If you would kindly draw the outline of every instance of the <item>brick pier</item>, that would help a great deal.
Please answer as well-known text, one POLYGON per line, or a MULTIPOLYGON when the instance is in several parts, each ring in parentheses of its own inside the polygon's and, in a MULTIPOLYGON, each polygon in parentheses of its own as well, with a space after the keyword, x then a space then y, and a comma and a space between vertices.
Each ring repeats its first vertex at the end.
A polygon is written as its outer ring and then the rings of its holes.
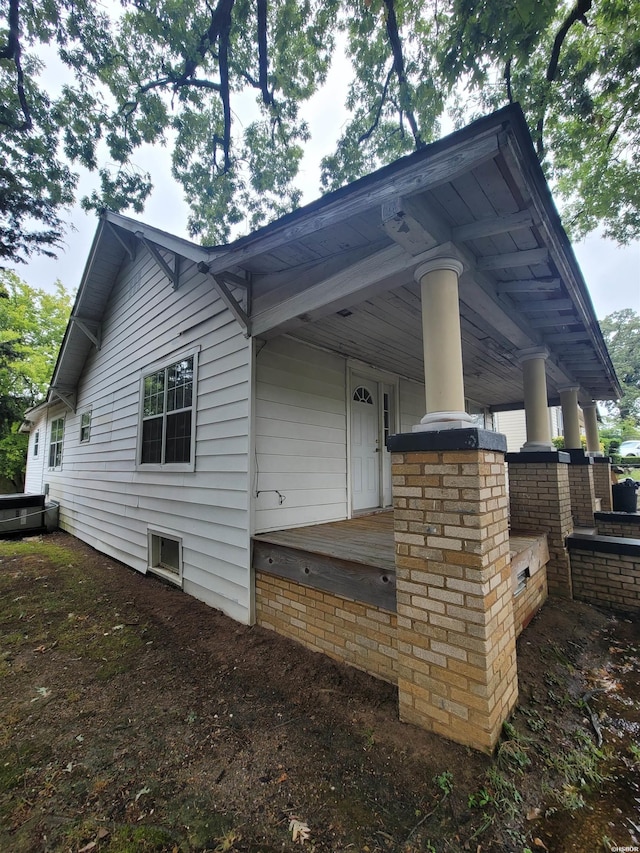
POLYGON ((396 552, 399 699, 401 719, 480 750, 491 751, 499 738, 501 726, 517 702, 518 689, 504 458, 506 442, 503 436, 483 430, 472 428, 391 436, 396 552))

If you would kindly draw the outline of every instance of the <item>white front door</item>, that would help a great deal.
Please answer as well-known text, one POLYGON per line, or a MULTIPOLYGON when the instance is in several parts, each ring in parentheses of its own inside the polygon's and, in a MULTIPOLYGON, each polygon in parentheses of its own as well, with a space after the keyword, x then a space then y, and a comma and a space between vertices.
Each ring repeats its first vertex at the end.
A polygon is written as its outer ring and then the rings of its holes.
POLYGON ((380 412, 378 404, 378 383, 371 380, 353 376, 351 386, 351 477, 352 507, 355 511, 380 507, 380 412))

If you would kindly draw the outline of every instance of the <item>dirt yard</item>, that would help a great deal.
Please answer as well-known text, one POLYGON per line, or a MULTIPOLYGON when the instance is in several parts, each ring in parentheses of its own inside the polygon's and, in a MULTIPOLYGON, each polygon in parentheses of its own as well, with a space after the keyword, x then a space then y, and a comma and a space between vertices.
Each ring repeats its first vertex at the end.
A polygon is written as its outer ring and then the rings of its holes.
POLYGON ((639 845, 640 624, 578 603, 548 603, 519 639, 520 703, 493 757, 478 754, 398 722, 394 688, 302 648, 259 627, 245 627, 155 579, 141 576, 60 532, 38 540, 0 542, 0 850, 4 853, 51 851, 122 853, 145 851, 329 851, 428 853, 447 851, 573 851, 580 853, 639 845))

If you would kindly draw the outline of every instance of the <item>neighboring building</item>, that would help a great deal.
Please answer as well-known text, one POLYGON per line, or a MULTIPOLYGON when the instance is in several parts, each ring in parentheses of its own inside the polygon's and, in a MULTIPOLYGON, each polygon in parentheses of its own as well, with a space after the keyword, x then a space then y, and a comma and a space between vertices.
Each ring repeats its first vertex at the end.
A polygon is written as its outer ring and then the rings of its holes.
MULTIPOLYGON (((521 450, 527 439, 525 414, 524 409, 493 412, 493 428, 506 436, 508 452, 517 452, 521 450)), ((558 406, 551 406, 548 410, 550 437, 555 439, 564 435, 564 430, 562 414, 562 408, 558 406)), ((581 433, 583 436, 585 431, 583 412, 579 410, 579 422, 581 433)))
POLYGON ((459 307, 467 410, 489 426, 491 411, 523 400, 520 351, 545 345, 551 355, 547 369, 549 403, 556 406, 560 387, 577 382, 581 403, 616 396, 616 379, 586 293, 584 282, 552 203, 519 108, 513 105, 225 247, 204 248, 120 215, 105 212, 100 220, 45 403, 27 413, 30 435, 26 491, 47 492, 58 503, 61 528, 140 572, 155 572, 243 623, 255 621, 252 537, 258 533, 342 519, 392 505, 391 464, 384 442, 390 433, 410 432, 426 412, 420 283, 414 277, 444 256, 459 259, 459 307))
MULTIPOLYGON (((507 452, 519 452, 527 440, 525 414, 524 409, 515 410, 495 412, 493 416, 494 429, 498 432, 504 434, 507 440, 507 452)), ((548 409, 550 434, 552 439, 562 435, 562 411, 559 405, 548 409)))

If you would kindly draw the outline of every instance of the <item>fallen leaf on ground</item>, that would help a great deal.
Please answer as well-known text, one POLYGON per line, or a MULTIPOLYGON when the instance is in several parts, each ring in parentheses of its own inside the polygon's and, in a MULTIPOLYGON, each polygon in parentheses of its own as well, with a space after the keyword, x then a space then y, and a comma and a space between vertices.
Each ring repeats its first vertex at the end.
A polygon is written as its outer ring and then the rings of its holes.
POLYGON ((289 829, 292 833, 292 841, 294 842, 298 841, 302 845, 310 836, 310 830, 307 824, 292 816, 289 826, 289 829))

